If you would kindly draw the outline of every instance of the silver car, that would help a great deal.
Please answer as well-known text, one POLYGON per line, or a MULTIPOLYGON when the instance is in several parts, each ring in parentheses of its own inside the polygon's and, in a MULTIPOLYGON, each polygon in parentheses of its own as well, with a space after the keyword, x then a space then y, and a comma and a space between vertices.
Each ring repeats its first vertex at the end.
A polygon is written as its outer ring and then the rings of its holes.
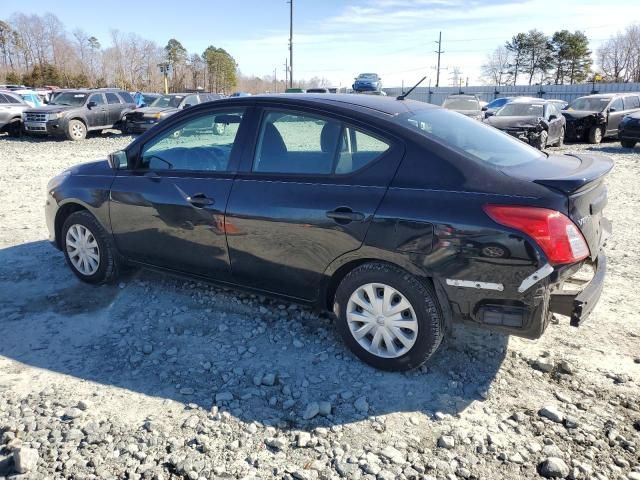
POLYGON ((0 132, 7 132, 12 136, 16 136, 20 134, 22 130, 22 116, 23 112, 31 107, 20 96, 8 91, 0 91, 0 132))

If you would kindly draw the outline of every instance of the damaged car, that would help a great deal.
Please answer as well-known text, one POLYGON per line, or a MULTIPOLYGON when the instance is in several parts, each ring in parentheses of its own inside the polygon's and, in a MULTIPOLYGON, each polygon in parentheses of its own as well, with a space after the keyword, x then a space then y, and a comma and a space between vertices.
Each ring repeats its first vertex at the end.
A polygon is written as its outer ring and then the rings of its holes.
POLYGON ((585 141, 591 144, 599 144, 605 137, 616 137, 618 133, 618 127, 624 116, 640 110, 640 93, 611 94, 598 94, 581 97, 570 103, 562 113, 566 119, 566 140, 571 141, 585 141))
POLYGON ((507 103, 493 115, 483 120, 488 124, 513 136, 542 151, 549 145, 562 147, 565 133, 565 120, 554 101, 534 98, 520 98, 507 103))
POLYGON ((539 338, 548 327, 553 312, 568 316, 571 326, 580 327, 596 306, 604 284, 606 257, 602 248, 611 226, 603 214, 607 201, 605 179, 613 164, 608 158, 592 153, 547 155, 483 123, 427 103, 400 98, 341 94, 281 94, 223 99, 181 110, 106 159, 77 165, 53 178, 47 186, 45 214, 52 244, 62 251, 70 270, 85 283, 98 284, 116 281, 123 266, 140 266, 281 298, 335 313, 336 327, 356 356, 380 369, 405 370, 420 366, 435 353, 453 323, 462 322, 521 337, 539 338), (186 135, 196 124, 226 123, 225 134, 186 135))
POLYGON ((623 148, 634 148, 637 143, 640 142, 640 110, 638 112, 625 116, 620 123, 618 135, 623 148))

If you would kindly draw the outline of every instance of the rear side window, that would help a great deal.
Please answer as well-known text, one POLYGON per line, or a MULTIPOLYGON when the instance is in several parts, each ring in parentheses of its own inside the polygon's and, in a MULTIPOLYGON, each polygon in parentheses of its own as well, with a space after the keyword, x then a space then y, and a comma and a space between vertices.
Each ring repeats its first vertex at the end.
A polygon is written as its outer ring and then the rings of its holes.
POLYGON ((119 95, 124 101, 124 103, 135 103, 134 99, 133 98, 128 92, 121 91, 117 93, 119 94, 119 95))
POLYGON ((121 103, 119 97, 114 93, 106 93, 106 97, 108 105, 109 104, 119 104, 121 103))
POLYGON ((0 93, 0 104, 4 104, 9 103, 7 97, 0 93))
POLYGON ((333 119, 311 115, 277 111, 271 111, 264 115, 253 165, 253 172, 264 172, 290 174, 326 175, 333 174, 347 174, 360 169, 381 156, 390 147, 387 142, 333 119))
POLYGON ((636 96, 628 96, 624 98, 624 103, 625 109, 629 109, 640 108, 640 97, 636 96))

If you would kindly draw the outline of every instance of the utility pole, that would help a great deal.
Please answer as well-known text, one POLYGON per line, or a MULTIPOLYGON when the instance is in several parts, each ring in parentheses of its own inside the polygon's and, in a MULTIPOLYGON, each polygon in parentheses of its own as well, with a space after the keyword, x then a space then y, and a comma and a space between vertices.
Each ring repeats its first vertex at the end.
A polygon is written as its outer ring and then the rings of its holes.
POLYGON ((284 84, 285 88, 286 91, 287 80, 289 69, 288 60, 289 59, 285 58, 285 65, 284 63, 285 69, 285 77, 284 81, 285 85, 284 84))
POLYGON ((289 62, 289 87, 293 89, 293 0, 288 0, 290 7, 290 26, 289 47, 289 51, 290 55, 289 62))
POLYGON ((277 68, 274 68, 274 93, 278 93, 277 76, 277 68))
POLYGON ((439 34, 439 40, 434 43, 438 43, 438 49, 435 53, 439 54, 438 55, 437 60, 437 68, 436 83, 435 87, 439 87, 440 67, 440 58, 442 53, 445 53, 441 49, 442 35, 440 31, 439 34))

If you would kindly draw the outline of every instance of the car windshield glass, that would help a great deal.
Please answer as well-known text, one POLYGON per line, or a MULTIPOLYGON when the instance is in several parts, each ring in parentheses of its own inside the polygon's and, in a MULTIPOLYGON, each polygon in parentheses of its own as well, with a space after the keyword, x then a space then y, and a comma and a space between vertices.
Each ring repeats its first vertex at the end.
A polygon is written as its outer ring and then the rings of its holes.
POLYGON ((528 116, 543 117, 543 105, 539 104, 519 103, 511 103, 506 105, 497 112, 495 116, 528 116))
POLYGON ((375 74, 366 73, 364 74, 360 74, 358 78, 361 79, 366 79, 373 80, 377 78, 377 75, 375 74))
POLYGON ((468 98, 447 98, 444 103, 442 107, 452 110, 479 110, 480 108, 479 103, 476 99, 468 98))
POLYGON ((54 100, 50 102, 51 105, 74 106, 79 106, 83 105, 88 95, 84 93, 65 92, 56 96, 54 100))
POLYGON ((428 138, 433 138, 442 142, 454 149, 462 152, 481 162, 495 166, 515 166, 544 158, 544 154, 521 141, 514 138, 494 128, 470 118, 459 115, 443 109, 429 109, 397 116, 394 120, 399 123, 417 131, 428 138))
POLYGON ((488 104, 488 105, 485 106, 488 108, 497 108, 502 106, 506 104, 508 100, 504 99, 496 99, 488 104))
POLYGON ((603 111, 611 99, 609 98, 592 98, 584 97, 576 100, 569 105, 568 110, 587 111, 592 111, 599 112, 603 111))
POLYGON ((159 108, 177 108, 184 97, 185 96, 168 95, 160 97, 153 102, 151 106, 159 108))
POLYGON ((153 95, 142 95, 144 103, 147 105, 151 105, 158 97, 153 95))

